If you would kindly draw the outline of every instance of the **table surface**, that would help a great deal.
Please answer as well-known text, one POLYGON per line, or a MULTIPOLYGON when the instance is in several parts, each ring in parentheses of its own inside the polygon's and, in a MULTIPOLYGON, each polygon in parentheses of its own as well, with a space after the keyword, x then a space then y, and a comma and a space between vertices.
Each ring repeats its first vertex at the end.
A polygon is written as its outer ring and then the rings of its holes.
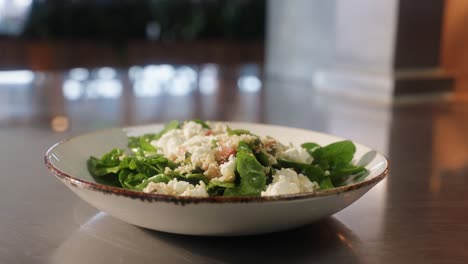
POLYGON ((125 70, 119 70, 116 79, 122 89, 104 88, 104 84, 93 85, 92 81, 69 82, 69 72, 35 73, 32 83, 0 86, 0 134, 2 174, 0 178, 0 263, 267 263, 465 263, 468 258, 468 149, 468 104, 452 102, 398 102, 388 105, 316 94, 307 84, 260 78, 254 74, 242 79, 237 74, 243 70, 229 69, 215 78, 215 82, 208 81, 200 86, 183 85, 169 93, 163 89, 140 90, 125 70), (269 123, 310 129, 346 137, 374 148, 386 154, 391 162, 391 175, 350 206, 333 216, 299 229, 280 233, 246 237, 220 238, 182 236, 148 230, 127 224, 95 209, 81 200, 49 173, 43 163, 43 154, 52 144, 68 137, 100 128, 162 122, 174 119, 189 119, 195 117, 205 119, 269 123))

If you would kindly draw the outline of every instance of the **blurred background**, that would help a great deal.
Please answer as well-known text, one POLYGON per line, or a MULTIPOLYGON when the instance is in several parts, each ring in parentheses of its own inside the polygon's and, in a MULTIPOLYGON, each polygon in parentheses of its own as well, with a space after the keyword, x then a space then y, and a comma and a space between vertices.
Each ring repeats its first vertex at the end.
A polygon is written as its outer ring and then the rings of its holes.
POLYGON ((466 102, 468 91, 468 52, 466 48, 468 32, 464 26, 468 5, 465 0, 387 0, 378 2, 371 0, 294 0, 290 1, 270 0, 144 0, 140 1, 122 0, 0 0, 0 127, 16 127, 29 126, 49 128, 57 132, 80 132, 104 127, 130 125, 198 117, 206 119, 262 122, 310 128, 366 141, 371 145, 386 150, 395 106, 411 107, 421 102, 466 102), (377 132, 374 140, 362 134, 362 126, 377 132))

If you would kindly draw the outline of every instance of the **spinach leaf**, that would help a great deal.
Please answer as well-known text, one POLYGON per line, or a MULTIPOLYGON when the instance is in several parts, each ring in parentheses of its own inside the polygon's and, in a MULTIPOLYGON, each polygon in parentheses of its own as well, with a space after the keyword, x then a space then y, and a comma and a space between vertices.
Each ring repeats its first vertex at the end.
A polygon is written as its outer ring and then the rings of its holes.
POLYGON ((115 166, 119 164, 120 162, 120 158, 124 153, 124 151, 125 150, 116 148, 116 149, 111 150, 109 153, 104 154, 101 158, 101 162, 103 166, 115 166))
POLYGON ((270 166, 270 162, 268 156, 264 150, 262 150, 255 154, 256 159, 260 162, 261 165, 266 167, 269 166, 270 166))
POLYGON ((207 129, 211 129, 209 125, 207 123, 200 119, 193 119, 192 121, 196 123, 201 125, 203 128, 207 129))
POLYGON ((331 174, 330 173, 330 177, 334 177, 336 178, 345 176, 349 175, 353 175, 361 172, 366 170, 367 169, 361 166, 357 166, 350 164, 349 164, 344 167, 333 170, 331 174))
POLYGON ((103 155, 100 159, 92 156, 88 159, 87 164, 88 170, 92 176, 98 176, 96 177, 103 176, 108 174, 117 173, 119 170, 119 165, 121 161, 120 159, 124 156, 124 151, 121 149, 114 149, 109 152, 103 155))
POLYGON ((199 184, 200 181, 202 181, 206 184, 207 184, 209 183, 209 179, 201 173, 191 173, 184 176, 185 175, 181 176, 185 178, 185 180, 194 185, 199 184))
POLYGON ((119 170, 119 166, 113 166, 107 167, 103 165, 102 166, 101 160, 92 156, 88 159, 87 164, 87 166, 88 170, 92 176, 97 176, 95 177, 103 176, 114 173, 117 173, 119 170))
POLYGON ((123 188, 118 178, 118 174, 116 173, 112 173, 110 174, 109 174, 97 177, 93 176, 93 177, 96 182, 97 183, 111 186, 123 188))
POLYGON ((155 155, 143 157, 138 157, 138 159, 151 165, 155 167, 161 173, 163 173, 166 167, 169 167, 173 169, 176 165, 171 161, 170 161, 162 155, 158 154, 155 155))
POLYGON ((356 150, 355 145, 351 141, 347 140, 333 143, 323 147, 321 147, 313 151, 312 155, 314 159, 313 163, 321 166, 323 170, 331 169, 331 170, 342 167, 346 166, 352 160, 356 150))
POLYGON ((329 189, 334 188, 334 186, 330 178, 328 177, 323 177, 325 178, 321 179, 319 183, 320 189, 321 190, 329 189))
POLYGON ((207 186, 207 193, 211 196, 222 196, 224 193, 226 189, 230 189, 235 187, 235 185, 234 183, 215 181, 217 180, 211 180, 207 186))
POLYGON ((144 152, 151 152, 155 153, 156 152, 156 148, 152 145, 150 143, 152 139, 151 140, 144 137, 140 137, 139 139, 140 147, 144 152))
POLYGON ((121 184, 124 188, 133 190, 138 185, 144 180, 148 178, 148 176, 142 173, 140 173, 134 172, 128 169, 123 169, 119 174, 119 180, 121 184))
POLYGON ((266 174, 266 185, 268 185, 272 183, 273 179, 273 174, 274 174, 276 170, 274 168, 270 167, 270 169, 266 174))
POLYGON ((120 157, 124 154, 124 150, 122 149, 118 149, 116 148, 105 154, 101 157, 100 161, 100 165, 103 166, 108 167, 115 166, 119 165, 120 161, 120 157))
POLYGON ((355 174, 356 175, 362 173, 366 173, 367 169, 361 166, 357 166, 350 164, 348 164, 348 165, 342 168, 337 169, 331 172, 330 177, 335 187, 336 186, 341 186, 345 185, 347 181, 351 178, 356 178, 355 174), (353 177, 350 176, 355 176, 353 177))
POLYGON ((240 141, 238 145, 238 149, 237 150, 238 152, 242 151, 252 154, 253 152, 250 147, 249 144, 243 141, 240 141))
POLYGON ((364 180, 370 173, 367 169, 365 170, 364 170, 356 174, 355 175, 353 179, 353 182, 359 182, 364 180))
POLYGON ((136 171, 145 175, 147 175, 147 177, 153 176, 161 172, 161 171, 152 165, 142 160, 135 158, 133 158, 130 162, 128 166, 129 169, 132 170, 136 170, 136 171))
POLYGON ((225 189, 224 196, 259 196, 264 189, 266 184, 266 177, 263 166, 259 163, 249 148, 245 148, 246 143, 244 142, 239 143, 236 161, 236 168, 239 174, 240 184, 234 188, 225 189))
POLYGON ((132 136, 128 138, 128 146, 136 155, 143 156, 147 153, 156 153, 156 149, 150 142, 155 138, 156 134, 146 134, 141 136, 135 137, 132 136))
POLYGON ((230 135, 243 135, 241 134, 253 135, 250 131, 243 129, 231 129, 228 125, 226 129, 226 130, 228 134, 228 135, 232 136, 230 135))
POLYGON ((277 162, 278 162, 276 166, 282 168, 289 168, 293 169, 298 173, 300 173, 304 175, 309 178, 310 181, 315 181, 317 182, 325 176, 325 172, 320 166, 311 164, 301 163, 294 162, 282 159, 278 159, 277 162))
POLYGON ((164 182, 162 183, 167 183, 171 180, 165 175, 163 174, 159 174, 154 176, 153 176, 143 180, 142 182, 134 187, 134 190, 137 190, 142 191, 145 187, 146 189, 147 185, 151 182, 158 183, 164 182))
POLYGON ((170 171, 170 172, 163 174, 169 179, 176 179, 179 181, 185 181, 190 183, 194 185, 199 184, 200 181, 202 181, 206 184, 210 183, 209 182, 209 179, 201 173, 193 173, 185 174, 185 175, 175 171, 170 171))
POLYGON ((302 148, 306 149, 306 150, 311 156, 315 149, 316 149, 320 147, 320 145, 316 143, 310 142, 306 142, 301 145, 302 148))
POLYGON ((314 165, 306 165, 308 166, 304 166, 300 173, 306 176, 310 181, 315 182, 313 181, 318 182, 325 176, 325 172, 322 170, 320 166, 314 165))

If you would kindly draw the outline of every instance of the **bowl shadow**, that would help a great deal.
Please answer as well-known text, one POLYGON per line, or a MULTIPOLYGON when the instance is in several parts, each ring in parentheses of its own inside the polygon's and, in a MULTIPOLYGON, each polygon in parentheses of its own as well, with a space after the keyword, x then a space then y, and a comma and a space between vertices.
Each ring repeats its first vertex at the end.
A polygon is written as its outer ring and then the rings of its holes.
POLYGON ((262 235, 235 237, 205 237, 180 235, 160 232, 130 225, 112 217, 102 212, 98 212, 60 244, 50 256, 50 263, 186 263, 308 263, 312 262, 327 263, 360 263, 359 259, 353 247, 360 243, 359 238, 341 222, 333 217, 326 218, 304 227, 292 230, 262 235))
POLYGON ((190 236, 166 233, 141 228, 147 233, 175 247, 184 249, 193 255, 202 259, 206 259, 214 263, 286 263, 335 262, 358 263, 358 259, 353 249, 353 244, 360 243, 358 238, 342 223, 334 217, 329 217, 306 226, 292 230, 261 235, 244 236, 234 237, 212 237, 190 236))

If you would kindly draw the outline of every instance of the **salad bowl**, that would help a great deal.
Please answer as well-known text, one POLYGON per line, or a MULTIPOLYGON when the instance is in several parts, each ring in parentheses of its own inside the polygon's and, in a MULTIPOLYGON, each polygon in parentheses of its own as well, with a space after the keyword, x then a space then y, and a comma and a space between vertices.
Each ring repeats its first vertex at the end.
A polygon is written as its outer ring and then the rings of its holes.
MULTIPOLYGON (((322 218, 330 216, 345 208, 357 200, 389 174, 389 161, 381 154, 361 144, 356 144, 355 160, 358 165, 365 166, 368 175, 363 179, 348 182, 343 186, 316 192, 263 197, 237 196, 186 197, 140 192, 107 185, 97 182, 87 169, 86 163, 90 156, 99 156, 113 148, 127 148, 127 138, 161 130, 164 124, 154 124, 142 126, 107 129, 77 136, 56 144, 49 149, 45 156, 45 164, 55 177, 82 199, 94 207, 130 224, 165 232, 192 235, 217 236, 232 236, 258 234, 286 230, 306 225, 322 218)), ((264 136, 269 135, 286 144, 290 143, 298 145, 304 142, 311 141, 324 145, 341 140, 339 137, 302 129, 261 124, 226 122, 232 128, 247 129, 255 134, 264 136)))

